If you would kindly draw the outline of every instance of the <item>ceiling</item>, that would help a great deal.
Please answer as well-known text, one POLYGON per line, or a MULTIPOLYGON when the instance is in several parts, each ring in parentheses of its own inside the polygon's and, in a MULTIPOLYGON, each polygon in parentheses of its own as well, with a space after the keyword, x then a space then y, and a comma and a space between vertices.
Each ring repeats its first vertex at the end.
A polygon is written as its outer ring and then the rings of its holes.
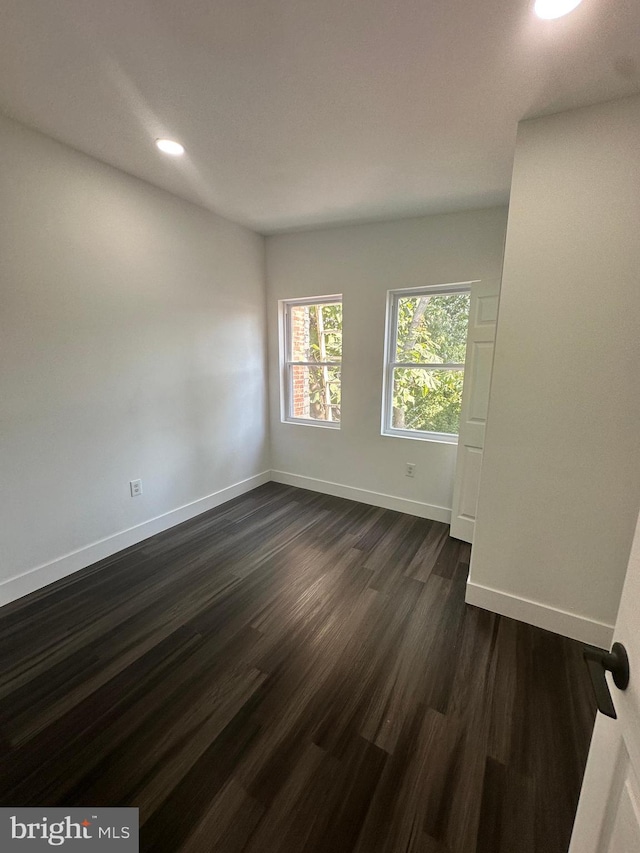
POLYGON ((640 2, 636 0, 586 0, 571 14, 555 21, 540 21, 533 14, 530 0, 109 0, 2 0, 0 7, 0 111, 101 160, 264 233, 338 222, 384 219, 494 205, 507 202, 517 121, 521 119, 640 92, 640 2), (179 161, 160 154, 152 144, 157 136, 181 140, 188 152, 179 161))

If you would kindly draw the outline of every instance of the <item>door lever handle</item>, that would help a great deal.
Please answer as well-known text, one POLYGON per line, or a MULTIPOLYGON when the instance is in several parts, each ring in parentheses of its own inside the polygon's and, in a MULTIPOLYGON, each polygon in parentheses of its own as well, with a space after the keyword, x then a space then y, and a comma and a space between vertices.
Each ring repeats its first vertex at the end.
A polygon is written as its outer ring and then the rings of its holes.
POLYGON ((610 653, 593 647, 584 647, 583 654, 587 665, 595 695, 598 711, 616 720, 617 717, 605 675, 607 670, 612 673, 614 683, 620 690, 625 690, 629 682, 629 664, 626 649, 622 644, 615 642, 610 653))

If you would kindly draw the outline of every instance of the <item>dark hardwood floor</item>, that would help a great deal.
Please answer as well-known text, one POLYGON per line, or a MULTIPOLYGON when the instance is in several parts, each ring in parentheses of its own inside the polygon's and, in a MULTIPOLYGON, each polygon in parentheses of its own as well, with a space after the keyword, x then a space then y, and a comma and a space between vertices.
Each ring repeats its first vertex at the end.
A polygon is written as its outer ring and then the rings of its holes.
POLYGON ((566 853, 595 714, 580 644, 464 604, 469 546, 449 538, 446 525, 275 484, 270 484, 0 610, 0 748, 0 804, 5 805, 131 805, 140 807, 141 850, 236 853, 383 853, 566 853))

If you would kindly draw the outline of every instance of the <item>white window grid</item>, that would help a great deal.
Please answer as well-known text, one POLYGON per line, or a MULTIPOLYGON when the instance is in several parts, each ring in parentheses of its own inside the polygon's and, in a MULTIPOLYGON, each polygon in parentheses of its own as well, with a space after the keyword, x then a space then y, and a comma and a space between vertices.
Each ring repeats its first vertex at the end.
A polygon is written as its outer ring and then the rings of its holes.
POLYGON ((331 429, 340 429, 340 422, 308 418, 296 417, 292 415, 293 387, 293 368, 298 366, 315 368, 330 367, 337 367, 342 368, 342 361, 307 361, 293 360, 291 350, 293 337, 291 315, 293 307, 342 303, 342 294, 335 294, 327 296, 302 298, 281 301, 283 321, 283 344, 284 358, 282 368, 281 386, 285 392, 281 395, 282 403, 281 420, 284 422, 331 429))
POLYGON ((395 368, 417 368, 447 370, 465 370, 465 363, 400 362, 395 360, 397 349, 398 319, 398 303, 401 298, 410 297, 431 296, 458 293, 471 293, 472 281, 453 284, 428 286, 388 291, 386 336, 385 345, 385 359, 383 379, 383 398, 382 427, 381 431, 383 435, 420 440, 436 441, 445 443, 458 444, 458 434, 442 433, 434 431, 405 430, 393 427, 393 378, 395 368))

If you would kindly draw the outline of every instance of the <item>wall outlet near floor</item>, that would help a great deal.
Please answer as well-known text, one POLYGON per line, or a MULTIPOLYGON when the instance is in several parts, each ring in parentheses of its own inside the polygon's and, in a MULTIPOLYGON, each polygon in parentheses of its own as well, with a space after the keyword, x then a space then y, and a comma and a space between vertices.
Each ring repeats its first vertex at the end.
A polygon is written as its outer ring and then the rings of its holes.
POLYGON ((130 481, 130 487, 131 497, 139 496, 143 494, 141 478, 137 480, 130 481))
POLYGON ((415 472, 416 464, 411 462, 405 462, 405 476, 414 478, 415 472))

